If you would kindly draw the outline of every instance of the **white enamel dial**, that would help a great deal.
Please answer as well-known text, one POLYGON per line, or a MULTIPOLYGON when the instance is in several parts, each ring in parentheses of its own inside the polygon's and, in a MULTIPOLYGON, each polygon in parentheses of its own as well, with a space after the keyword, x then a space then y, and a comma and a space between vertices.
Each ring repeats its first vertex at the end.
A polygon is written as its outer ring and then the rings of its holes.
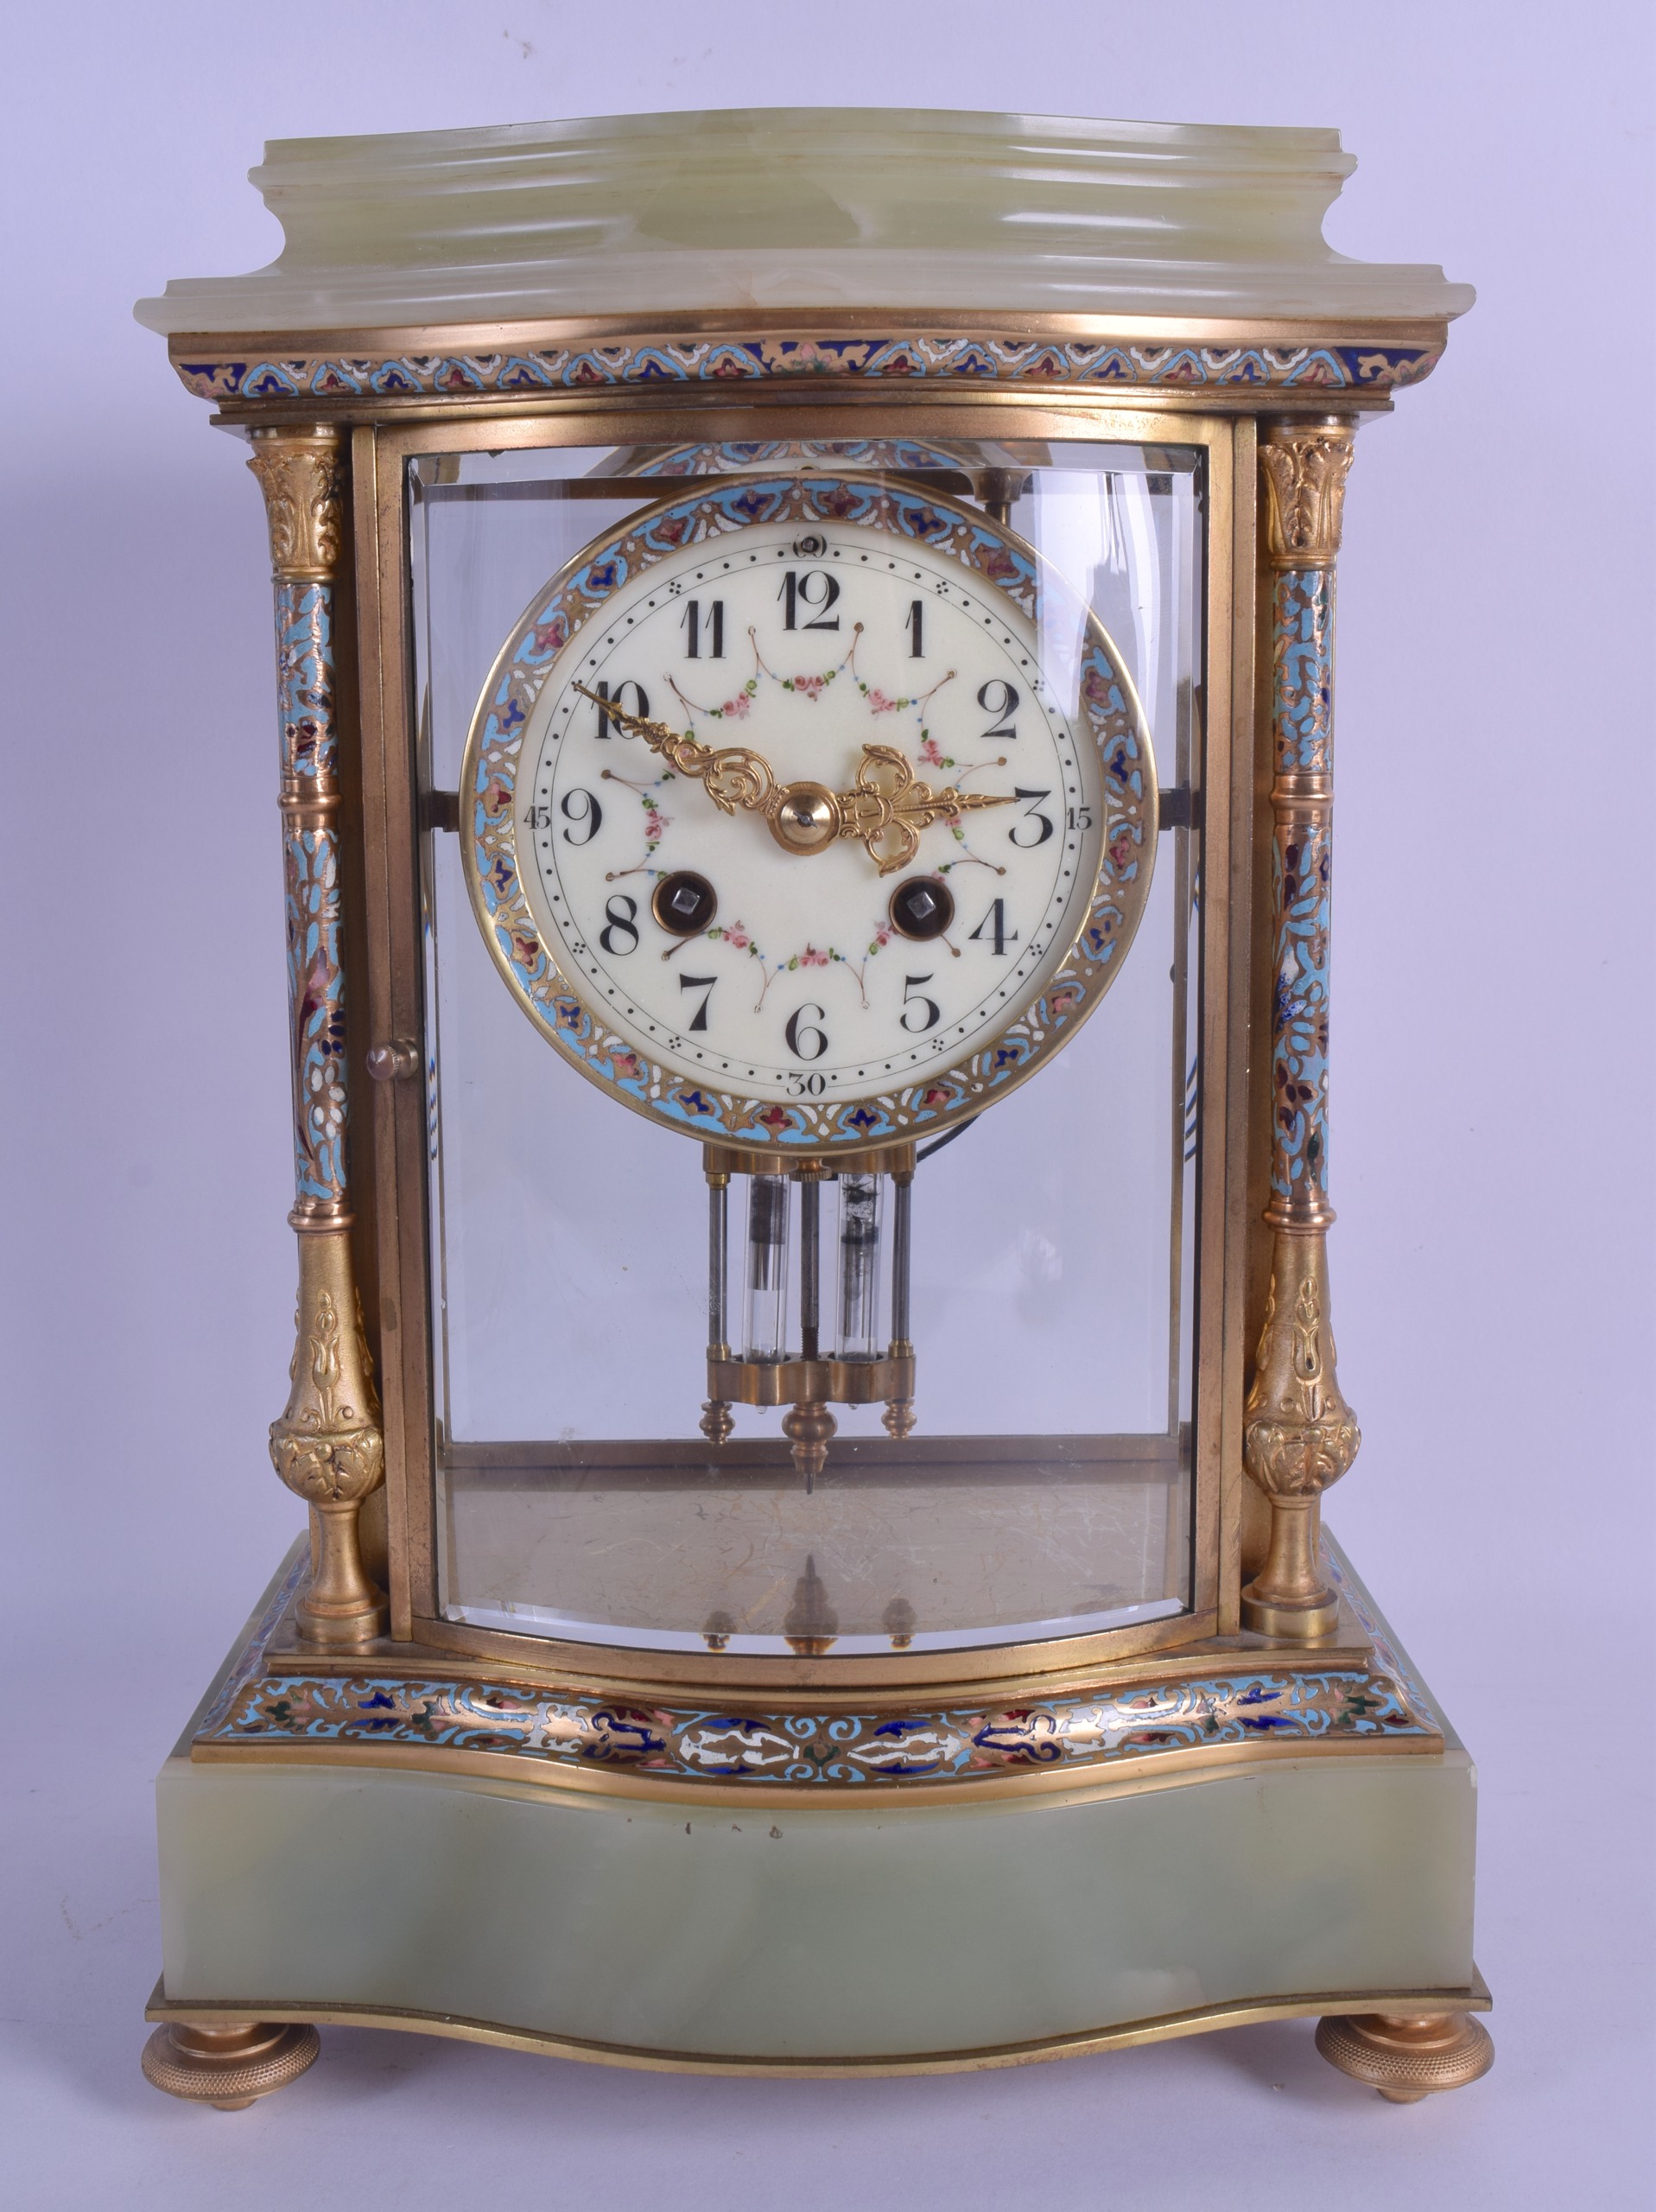
MULTIPOLYGON (((727 486, 716 531, 634 525, 584 555, 518 632, 485 695, 468 754, 468 788, 479 796, 473 887, 490 947, 562 1045, 572 1027, 566 989, 602 1032, 600 1079, 676 1084, 692 1102, 732 1102, 783 1138, 782 1105, 801 1107, 815 1135, 838 1107, 882 1100, 913 1095, 990 1049, 1070 963, 1111 867, 1133 882, 1105 925, 1109 956, 1125 950, 1152 859, 1154 770, 1132 690, 1101 630, 1011 534, 949 502, 909 509, 896 529, 889 489, 850 478, 794 485, 733 527, 727 486), (871 774, 883 790, 913 782, 999 804, 915 823, 912 853, 882 873, 904 841, 841 836, 816 851, 791 850, 758 808, 720 809, 707 779, 670 765, 621 714, 707 748, 756 754, 773 788, 809 783, 842 798, 871 774), (530 929, 503 924, 502 889, 526 906, 530 929), (1125 731, 1115 764, 1128 814, 1111 784, 1107 743, 1125 731)), ((862 1112, 829 1137, 873 1128, 862 1112)), ((1086 981, 1059 1007, 1085 1001, 1086 981)))
POLYGON ((656 1058, 765 1098, 860 1093, 950 1064, 999 1028, 1068 948, 1095 876, 1101 810, 1096 748, 1080 740, 1044 679, 1032 626, 992 588, 961 576, 959 564, 846 525, 807 532, 784 522, 646 571, 554 670, 525 737, 526 887, 539 918, 606 1017, 656 1058), (723 814, 701 784, 674 771, 574 687, 575 682, 708 744, 755 749, 783 785, 800 778, 848 791, 867 744, 895 748, 920 779, 1012 802, 923 830, 912 862, 889 877, 853 838, 805 856, 785 850, 758 813, 723 814), (652 906, 658 884, 689 874, 710 887, 718 902, 710 924, 688 937, 663 926, 652 906), (941 886, 955 912, 936 937, 908 937, 893 921, 891 899, 918 878, 941 886))

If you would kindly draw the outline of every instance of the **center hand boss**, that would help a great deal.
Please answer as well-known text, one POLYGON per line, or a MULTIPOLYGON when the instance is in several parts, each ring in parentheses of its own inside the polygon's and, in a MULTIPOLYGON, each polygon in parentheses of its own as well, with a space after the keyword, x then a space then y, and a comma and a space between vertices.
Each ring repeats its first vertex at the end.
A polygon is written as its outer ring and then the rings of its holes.
POLYGON ((921 830, 969 811, 1014 803, 1013 796, 967 793, 952 785, 938 791, 916 778, 906 756, 893 747, 865 744, 853 787, 838 793, 809 779, 779 785, 767 760, 749 747, 709 748, 691 735, 628 712, 577 682, 573 689, 600 708, 601 715, 640 738, 679 774, 701 780, 718 809, 728 815, 739 808, 760 814, 784 849, 800 856, 825 850, 841 836, 860 839, 883 877, 910 864, 917 849, 921 830))

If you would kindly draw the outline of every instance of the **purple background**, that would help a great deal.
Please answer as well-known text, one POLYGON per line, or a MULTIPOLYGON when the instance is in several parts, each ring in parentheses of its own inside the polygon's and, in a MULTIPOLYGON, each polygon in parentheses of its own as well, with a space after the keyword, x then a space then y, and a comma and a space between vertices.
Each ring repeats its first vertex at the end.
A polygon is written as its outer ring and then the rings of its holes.
POLYGON ((1650 1548, 1649 1090, 1650 13, 1642 0, 1565 11, 1534 0, 1405 0, 1380 12, 1326 4, 843 0, 821 11, 764 0, 576 7, 558 0, 290 0, 278 11, 98 1, 13 18, 6 161, 6 853, 8 1514, 3 2126, 20 2206, 478 2205, 498 2192, 568 2207, 1186 2206, 1501 2207, 1646 2202, 1650 1548), (242 177, 269 136, 441 127, 581 113, 774 102, 935 105, 1341 127, 1363 163, 1329 226, 1334 244, 1364 258, 1437 261, 1482 294, 1436 376, 1360 440, 1342 569, 1334 1065, 1335 1287, 1344 1382, 1367 1439, 1330 1516, 1482 1763, 1479 1960, 1495 1992, 1496 2072, 1469 2092, 1394 2109, 1325 2068, 1299 2022, 1015 2072, 871 2083, 746 2083, 608 2071, 414 2037, 333 2031, 301 2085, 235 2119, 165 2101, 137 2074, 142 2006, 159 1964, 149 1778, 299 1520, 263 1448, 285 1389, 293 1287, 270 607, 262 509, 237 442, 213 434, 129 308, 172 276, 239 272, 270 257, 278 232, 242 177))

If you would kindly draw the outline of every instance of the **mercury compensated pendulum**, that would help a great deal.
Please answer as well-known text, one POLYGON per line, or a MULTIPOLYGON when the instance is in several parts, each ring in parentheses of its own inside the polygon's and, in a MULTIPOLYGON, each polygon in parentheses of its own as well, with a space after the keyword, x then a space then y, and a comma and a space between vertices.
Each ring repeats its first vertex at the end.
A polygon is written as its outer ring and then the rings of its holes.
POLYGON ((912 1432, 915 1354, 910 1337, 913 1147, 893 1147, 854 1169, 831 1174, 815 1160, 784 1169, 709 1146, 705 1163, 709 1197, 707 1396, 700 1426, 709 1442, 720 1446, 733 1433, 733 1405, 787 1408, 782 1425, 808 1493, 825 1465, 837 1426, 832 1406, 884 1403, 883 1426, 898 1440, 912 1432), (740 1351, 733 1353, 729 1338, 730 1184, 738 1174, 746 1179, 746 1230, 742 1253, 740 1351), (823 1185, 837 1189, 831 1265, 831 1352, 822 1350, 823 1185), (799 1265, 796 1280, 790 1270, 797 1194, 799 1265), (790 1284, 796 1282, 797 1350, 790 1340, 790 1284), (889 1310, 890 1332, 882 1335, 882 1319, 889 1310))

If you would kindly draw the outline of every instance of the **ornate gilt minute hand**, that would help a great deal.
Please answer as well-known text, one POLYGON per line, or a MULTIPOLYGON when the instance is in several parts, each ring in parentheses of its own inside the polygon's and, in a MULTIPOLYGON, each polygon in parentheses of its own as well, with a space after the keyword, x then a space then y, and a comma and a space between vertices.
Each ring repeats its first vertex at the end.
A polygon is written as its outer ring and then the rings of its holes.
POLYGON ((899 870, 913 859, 922 830, 965 812, 1014 803, 1012 796, 967 793, 952 785, 937 792, 916 777, 905 755, 892 747, 865 744, 853 789, 834 797, 842 817, 838 834, 860 838, 882 875, 899 870))
POLYGON ((938 791, 917 779, 905 756, 892 747, 865 744, 853 788, 840 794, 809 779, 781 785, 764 757, 748 747, 710 748, 690 734, 626 712, 578 683, 572 688, 600 707, 608 718, 639 737, 677 772, 702 781, 715 805, 728 815, 739 808, 760 814, 784 849, 802 855, 825 850, 841 836, 859 838, 883 875, 899 870, 913 859, 923 829, 971 810, 1013 803, 1012 796, 967 793, 952 785, 938 791))

